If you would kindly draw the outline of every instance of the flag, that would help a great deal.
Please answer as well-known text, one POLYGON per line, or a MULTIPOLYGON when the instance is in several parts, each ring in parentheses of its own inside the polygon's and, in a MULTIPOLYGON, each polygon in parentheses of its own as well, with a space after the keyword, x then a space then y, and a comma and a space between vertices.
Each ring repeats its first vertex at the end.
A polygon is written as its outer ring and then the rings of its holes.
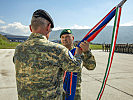
POLYGON ((63 86, 63 90, 64 88, 65 93, 66 97, 65 95, 65 100, 74 100, 74 98, 76 90, 77 77, 77 73, 73 72, 65 72, 64 75, 63 86))
MULTIPOLYGON (((79 44, 85 40, 87 40, 89 42, 93 40, 98 34, 99 32, 100 34, 100 32, 109 22, 115 15, 116 9, 116 7, 114 7, 106 16, 93 27, 85 36, 78 44, 77 47, 81 47, 78 45, 81 45, 79 44)), ((75 48, 71 50, 71 52, 74 56, 75 54, 75 52, 76 48, 75 48)))
MULTIPOLYGON (((128 0, 123 0, 115 7, 100 21, 88 32, 82 40, 78 43, 77 47, 81 48, 80 47, 80 43, 83 42, 85 41, 83 40, 87 40, 88 42, 92 41, 105 26, 109 23, 111 19, 115 16, 115 20, 114 25, 112 38, 111 47, 110 53, 109 55, 107 68, 105 74, 102 85, 101 89, 98 95, 97 100, 100 100, 104 90, 107 80, 111 66, 113 58, 115 47, 118 31, 120 19, 121 11, 121 6, 128 0)), ((76 79, 77 79, 77 77, 73 77, 72 79, 73 73, 71 72, 67 72, 65 73, 69 73, 69 74, 65 74, 64 76, 64 80, 68 80, 64 82, 63 87, 66 92, 67 93, 71 93, 68 95, 66 94, 67 99, 66 97, 65 100, 74 100, 74 98, 75 92, 71 92, 71 88, 72 89, 76 91, 76 87, 75 85, 77 84, 74 84, 76 79), (74 83, 73 81, 74 79, 74 83), (71 76, 70 74, 71 73, 71 76), (70 76, 67 76, 68 75, 70 76), (70 89, 67 89, 68 88, 70 89)), ((71 52, 74 56, 75 54, 75 52, 76 48, 75 48, 71 50, 71 52)))
POLYGON ((108 62, 105 74, 101 88, 97 98, 97 100, 100 100, 102 96, 103 92, 104 91, 108 76, 109 76, 109 74, 112 62, 115 49, 115 46, 117 38, 118 31, 120 19, 121 11, 121 7, 117 7, 115 17, 114 27, 113 30, 112 39, 110 51, 109 55, 108 62))

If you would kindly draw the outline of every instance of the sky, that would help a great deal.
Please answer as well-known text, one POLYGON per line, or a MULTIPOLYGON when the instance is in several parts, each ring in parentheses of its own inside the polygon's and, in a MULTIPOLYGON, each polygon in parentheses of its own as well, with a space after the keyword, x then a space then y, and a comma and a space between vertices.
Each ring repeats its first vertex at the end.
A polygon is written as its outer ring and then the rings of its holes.
MULTIPOLYGON (((30 33, 29 27, 32 15, 35 10, 40 9, 46 10, 51 16, 53 18, 55 27, 53 30, 64 29, 64 28, 77 29, 86 29, 91 28, 103 18, 112 8, 118 4, 121 0, 0 0, 0 32, 4 32, 14 34, 29 35, 30 33)), ((120 25, 123 26, 133 26, 133 0, 127 0, 127 2, 123 5, 122 10, 120 25)), ((113 27, 113 22, 115 21, 111 21, 108 25, 112 25, 113 27)))

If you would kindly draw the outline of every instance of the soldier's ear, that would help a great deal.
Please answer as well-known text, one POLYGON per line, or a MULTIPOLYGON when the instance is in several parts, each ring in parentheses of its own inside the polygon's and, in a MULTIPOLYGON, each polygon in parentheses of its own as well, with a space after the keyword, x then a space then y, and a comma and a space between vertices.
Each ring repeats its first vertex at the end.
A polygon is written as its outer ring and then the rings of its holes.
POLYGON ((50 32, 51 32, 51 24, 48 24, 47 31, 50 32))
POLYGON ((74 41, 74 37, 73 35, 73 39, 74 41))
POLYGON ((32 28, 30 24, 29 27, 31 32, 32 32, 32 28))

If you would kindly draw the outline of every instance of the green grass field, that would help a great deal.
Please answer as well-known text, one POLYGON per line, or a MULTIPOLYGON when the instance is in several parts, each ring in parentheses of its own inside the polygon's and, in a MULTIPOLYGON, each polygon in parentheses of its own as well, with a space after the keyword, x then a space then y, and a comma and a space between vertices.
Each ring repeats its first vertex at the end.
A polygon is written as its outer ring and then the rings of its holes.
POLYGON ((21 43, 15 42, 11 42, 5 37, 0 34, 0 49, 15 49, 18 44, 19 44, 21 43))
MULTIPOLYGON (((17 42, 9 42, 1 43, 1 40, 0 42, 0 49, 15 49, 18 44, 21 44, 17 42)), ((90 49, 93 50, 102 50, 102 45, 98 45, 90 44, 90 49)))
MULTIPOLYGON (((15 49, 18 44, 21 44, 18 42, 11 42, 5 37, 0 34, 0 49, 15 49)), ((90 48, 93 50, 101 50, 102 49, 102 45, 94 44, 90 44, 90 48)))
POLYGON ((94 44, 90 44, 90 49, 95 50, 102 50, 102 45, 94 44))
POLYGON ((9 42, 5 42, 7 43, 0 43, 0 49, 15 49, 18 44, 19 44, 21 43, 11 42, 13 43, 9 42))

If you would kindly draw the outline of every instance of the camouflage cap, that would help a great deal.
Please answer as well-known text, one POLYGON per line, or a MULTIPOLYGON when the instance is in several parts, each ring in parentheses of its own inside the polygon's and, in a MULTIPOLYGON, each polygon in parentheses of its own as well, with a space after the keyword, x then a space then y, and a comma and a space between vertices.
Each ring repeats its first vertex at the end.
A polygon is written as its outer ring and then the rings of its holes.
POLYGON ((61 32, 60 37, 60 39, 62 35, 67 34, 72 34, 72 31, 69 29, 65 29, 61 32))
POLYGON ((40 17, 41 17, 47 20, 51 23, 51 28, 54 28, 54 25, 53 20, 49 14, 44 10, 40 9, 36 10, 33 14, 33 17, 37 17, 35 18, 40 17))

